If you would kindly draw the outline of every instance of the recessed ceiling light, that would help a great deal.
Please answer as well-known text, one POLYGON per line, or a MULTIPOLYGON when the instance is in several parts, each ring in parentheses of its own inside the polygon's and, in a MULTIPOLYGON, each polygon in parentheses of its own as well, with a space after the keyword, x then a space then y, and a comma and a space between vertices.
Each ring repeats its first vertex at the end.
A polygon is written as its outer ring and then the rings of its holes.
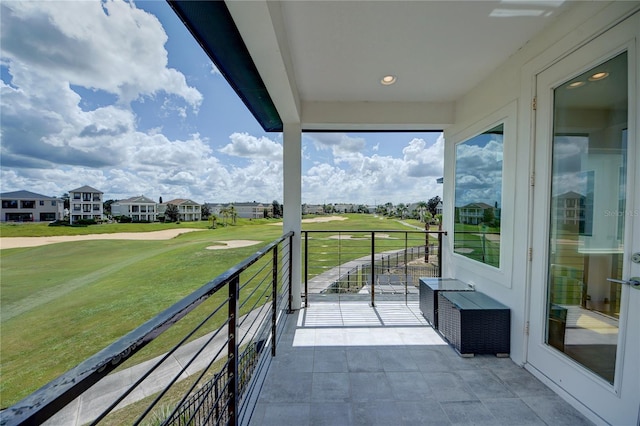
POLYGON ((580 87, 586 84, 584 81, 576 81, 572 83, 570 83, 567 87, 568 89, 572 89, 580 87))
POLYGON ((608 77, 610 73, 606 72, 598 72, 589 77, 589 81, 598 81, 608 77))
POLYGON ((395 83, 397 79, 396 76, 392 75, 387 75, 383 77, 380 82, 384 85, 390 85, 395 83))

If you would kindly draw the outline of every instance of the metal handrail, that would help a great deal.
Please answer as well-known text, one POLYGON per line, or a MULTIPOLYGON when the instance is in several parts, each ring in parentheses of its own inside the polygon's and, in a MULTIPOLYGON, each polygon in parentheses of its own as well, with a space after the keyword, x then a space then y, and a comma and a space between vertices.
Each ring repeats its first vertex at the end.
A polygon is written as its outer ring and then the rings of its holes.
POLYGON ((354 260, 362 260, 362 265, 373 266, 368 268, 369 280, 371 287, 371 305, 375 307, 375 294, 376 272, 377 265, 384 264, 392 256, 384 251, 380 244, 376 246, 376 234, 399 234, 403 235, 404 244, 395 251, 404 255, 403 262, 406 271, 408 249, 415 247, 422 247, 424 257, 428 260, 430 247, 429 236, 434 234, 437 238, 437 276, 442 276, 442 236, 447 235, 447 231, 427 229, 423 230, 303 230, 302 235, 304 251, 303 259, 304 267, 304 290, 303 295, 305 306, 309 306, 309 284, 311 264, 309 259, 314 258, 318 260, 310 248, 310 242, 313 234, 338 234, 338 237, 345 234, 367 235, 370 243, 366 249, 364 241, 358 251, 345 249, 338 238, 336 254, 338 258, 337 263, 326 266, 326 268, 339 268, 347 262, 354 260), (418 243, 411 246, 408 239, 411 234, 419 235, 412 240, 418 243))
MULTIPOLYGON (((39 424, 47 420, 171 327, 205 301, 225 287, 229 286, 229 294, 215 310, 156 364, 150 369, 155 369, 190 337, 227 302, 229 309, 229 316, 223 327, 228 324, 228 370, 231 402, 229 424, 238 424, 238 364, 240 360, 238 352, 240 341, 238 334, 238 299, 240 284, 240 274, 269 253, 273 252, 272 294, 272 310, 270 331, 274 333, 278 302, 284 300, 276 296, 279 279, 284 283, 282 287, 291 294, 291 250, 294 232, 289 232, 266 246, 248 258, 228 270, 99 352, 12 406, 0 412, 0 425, 39 424), (285 241, 288 246, 288 258, 284 263, 285 272, 278 269, 278 246, 285 241)), ((151 373, 147 373, 95 420, 94 424, 100 421, 128 394, 151 373)), ((275 356, 276 336, 271 335, 272 352, 275 356)), ((288 294, 289 303, 287 310, 291 310, 291 295, 288 294)))

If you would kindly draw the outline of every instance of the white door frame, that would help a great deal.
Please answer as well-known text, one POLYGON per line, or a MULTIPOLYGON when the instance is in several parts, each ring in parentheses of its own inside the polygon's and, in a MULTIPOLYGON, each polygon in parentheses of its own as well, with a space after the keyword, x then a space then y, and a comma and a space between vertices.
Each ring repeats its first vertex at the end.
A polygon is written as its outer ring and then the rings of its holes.
POLYGON ((527 349, 527 367, 592 419, 598 422, 624 425, 638 423, 640 415, 640 290, 623 287, 621 310, 619 350, 620 357, 616 360, 616 379, 613 386, 594 374, 589 372, 560 352, 545 344, 546 298, 550 199, 551 149, 550 135, 553 115, 552 88, 623 51, 628 51, 629 73, 629 107, 627 199, 624 278, 640 275, 640 265, 630 262, 631 253, 640 251, 640 153, 640 121, 637 117, 640 110, 638 40, 640 36, 640 15, 636 14, 574 52, 539 74, 537 78, 537 101, 535 167, 536 184, 534 190, 532 247, 534 253, 530 275, 531 291, 529 314, 529 335, 527 349))

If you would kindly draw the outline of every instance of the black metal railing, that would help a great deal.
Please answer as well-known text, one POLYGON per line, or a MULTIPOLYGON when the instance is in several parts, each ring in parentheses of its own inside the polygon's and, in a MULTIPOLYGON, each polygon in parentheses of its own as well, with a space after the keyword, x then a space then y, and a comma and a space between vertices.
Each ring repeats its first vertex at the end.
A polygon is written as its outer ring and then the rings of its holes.
POLYGON ((70 403, 95 389, 110 374, 128 373, 127 385, 107 399, 102 393, 99 399, 103 405, 90 419, 73 419, 80 424, 112 423, 173 425, 240 424, 249 420, 271 357, 276 355, 276 344, 284 323, 282 315, 291 311, 292 231, 273 242, 93 356, 24 399, 0 413, 0 425, 40 424, 48 420, 53 424, 66 424, 63 409, 70 403), (153 348, 170 330, 187 331, 172 337, 174 341, 161 354, 150 360, 136 358, 144 355, 147 349, 164 350, 164 346, 153 348), (166 374, 167 360, 186 354, 170 374, 166 374), (155 386, 153 394, 147 397, 135 394, 147 394, 139 389, 151 381, 155 386), (264 349, 269 346, 271 350, 269 355, 264 349))
POLYGON ((309 306, 309 293, 365 294, 370 297, 372 306, 375 306, 375 294, 389 293, 406 295, 417 290, 419 277, 440 277, 442 261, 442 237, 447 233, 439 230, 430 231, 388 230, 369 231, 355 230, 320 230, 316 231, 302 231, 304 296, 305 306, 309 306))

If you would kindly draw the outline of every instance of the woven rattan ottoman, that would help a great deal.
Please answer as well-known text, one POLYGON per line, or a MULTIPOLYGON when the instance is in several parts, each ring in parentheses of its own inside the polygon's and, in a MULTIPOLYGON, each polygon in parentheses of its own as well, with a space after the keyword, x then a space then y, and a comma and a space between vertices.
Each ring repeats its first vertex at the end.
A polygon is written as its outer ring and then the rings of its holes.
POLYGON ((419 278, 419 307, 426 320, 432 325, 434 329, 438 330, 438 293, 442 291, 473 291, 473 287, 459 280, 450 278, 419 278))
POLYGON ((510 311, 508 307, 500 303, 483 293, 466 291, 462 292, 448 291, 438 293, 439 302, 438 315, 439 330, 452 346, 463 356, 472 356, 476 354, 494 354, 498 356, 508 356, 510 349, 510 311))

